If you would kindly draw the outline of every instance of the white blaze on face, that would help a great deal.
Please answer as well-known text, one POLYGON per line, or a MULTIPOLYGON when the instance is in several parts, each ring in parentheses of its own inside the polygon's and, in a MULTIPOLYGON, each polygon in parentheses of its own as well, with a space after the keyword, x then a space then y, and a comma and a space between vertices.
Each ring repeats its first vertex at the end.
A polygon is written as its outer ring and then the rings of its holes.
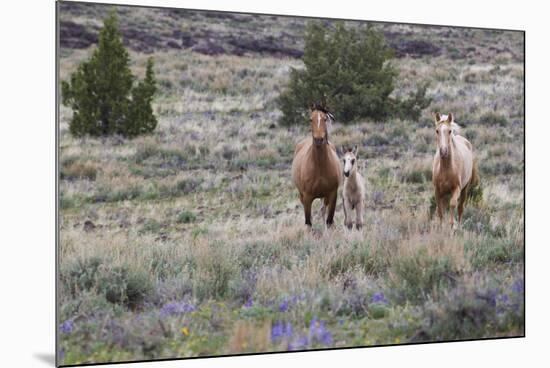
POLYGON ((318 128, 320 128, 321 117, 319 111, 317 117, 318 115, 318 128))
POLYGON ((445 137, 447 136, 449 128, 448 127, 446 124, 442 124, 440 128, 439 136, 440 140, 440 147, 442 148, 446 148, 447 146, 447 142, 445 137))
POLYGON ((349 152, 347 152, 344 156, 344 173, 346 176, 350 174, 352 172, 355 162, 355 156, 349 152))

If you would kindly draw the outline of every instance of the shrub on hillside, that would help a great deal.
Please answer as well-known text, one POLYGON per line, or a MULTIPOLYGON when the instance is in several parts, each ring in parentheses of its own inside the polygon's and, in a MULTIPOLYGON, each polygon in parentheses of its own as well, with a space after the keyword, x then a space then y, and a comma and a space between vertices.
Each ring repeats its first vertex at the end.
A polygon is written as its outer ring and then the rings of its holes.
POLYGON ((94 136, 104 136, 114 134, 132 137, 153 131, 158 123, 151 107, 153 96, 156 91, 156 82, 154 76, 152 59, 147 60, 146 74, 144 79, 135 85, 133 76, 129 67, 129 55, 122 42, 116 15, 113 11, 104 22, 104 26, 99 35, 99 43, 89 60, 83 62, 70 77, 70 81, 61 81, 62 103, 72 108, 73 115, 69 128, 72 135, 77 136, 89 135, 94 136))
POLYGON ((307 25, 303 60, 305 69, 292 69, 289 84, 278 98, 278 104, 283 113, 281 120, 282 125, 297 124, 307 119, 308 106, 313 102, 322 101, 328 104, 339 121, 346 123, 362 118, 380 119, 392 116, 418 119, 422 110, 430 104, 430 99, 425 96, 427 85, 423 84, 405 100, 389 96, 394 89, 394 79, 397 75, 397 70, 388 62, 392 57, 392 50, 386 45, 383 35, 370 26, 362 29, 347 28, 339 22, 333 30, 327 30, 327 27, 319 23, 313 22, 307 25))

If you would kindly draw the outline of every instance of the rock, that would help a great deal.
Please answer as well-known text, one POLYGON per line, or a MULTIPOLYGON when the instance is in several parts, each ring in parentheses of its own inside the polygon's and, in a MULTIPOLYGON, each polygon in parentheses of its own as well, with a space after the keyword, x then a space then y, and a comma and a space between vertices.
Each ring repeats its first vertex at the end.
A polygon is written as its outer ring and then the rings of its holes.
POLYGON ((84 223, 83 227, 84 231, 89 232, 95 230, 97 226, 90 220, 86 220, 84 223))

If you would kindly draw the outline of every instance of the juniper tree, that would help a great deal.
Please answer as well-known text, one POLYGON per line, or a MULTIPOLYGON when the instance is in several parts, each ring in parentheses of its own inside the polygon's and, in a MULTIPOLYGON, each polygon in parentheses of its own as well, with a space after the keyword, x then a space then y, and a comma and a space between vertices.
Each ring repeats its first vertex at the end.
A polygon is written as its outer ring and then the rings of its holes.
POLYGON ((104 25, 99 35, 99 43, 89 60, 82 62, 70 77, 70 82, 62 81, 61 86, 63 104, 72 107, 73 115, 69 128, 72 135, 79 136, 87 135, 96 136, 101 136, 113 134, 120 134, 126 136, 133 136, 152 131, 156 126, 156 119, 153 113, 151 105, 153 96, 156 90, 152 59, 148 60, 145 79, 135 85, 136 78, 132 75, 129 65, 130 60, 128 52, 124 47, 119 29, 116 14, 113 10, 104 21, 104 25))
POLYGON ((292 69, 288 86, 280 95, 277 101, 283 113, 281 120, 282 125, 297 124, 307 119, 307 109, 312 103, 323 101, 327 103, 338 120, 345 123, 361 118, 382 119, 391 116, 409 117, 416 120, 421 112, 431 101, 425 97, 426 87, 422 84, 417 91, 404 100, 390 97, 395 87, 394 80, 398 73, 389 61, 393 56, 392 50, 386 45, 383 35, 371 26, 360 28, 347 28, 340 22, 331 30, 327 26, 317 22, 307 24, 303 61, 305 69, 292 69))

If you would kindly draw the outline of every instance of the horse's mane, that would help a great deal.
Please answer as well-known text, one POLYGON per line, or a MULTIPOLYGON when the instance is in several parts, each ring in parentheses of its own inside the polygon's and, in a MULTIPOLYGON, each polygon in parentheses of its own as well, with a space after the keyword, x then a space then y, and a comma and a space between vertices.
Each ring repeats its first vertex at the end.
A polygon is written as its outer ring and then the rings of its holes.
POLYGON ((461 128, 457 123, 453 122, 451 124, 451 128, 452 134, 456 134, 459 133, 459 132, 461 128))
POLYGON ((318 110, 326 114, 329 114, 330 112, 327 106, 324 104, 317 102, 313 104, 312 105, 312 110, 318 110))
POLYGON ((329 118, 329 123, 335 121, 334 115, 332 113, 326 105, 325 103, 315 102, 317 103, 313 103, 311 107, 312 111, 313 111, 317 110, 322 112, 328 116, 329 118))
MULTIPOLYGON (((452 134, 458 134, 461 128, 458 124, 453 121, 450 125, 452 134)), ((442 113, 440 121, 445 121, 448 119, 448 115, 442 113)))

